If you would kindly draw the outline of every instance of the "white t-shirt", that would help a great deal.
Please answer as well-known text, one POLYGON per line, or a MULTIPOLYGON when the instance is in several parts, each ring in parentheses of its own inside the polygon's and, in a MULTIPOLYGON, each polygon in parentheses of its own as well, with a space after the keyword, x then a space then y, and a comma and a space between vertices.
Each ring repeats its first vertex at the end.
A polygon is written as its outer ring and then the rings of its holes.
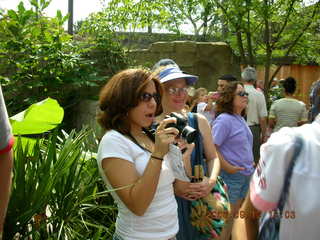
MULTIPOLYGON (((198 103, 197 108, 197 113, 199 113, 206 117, 206 118, 208 121, 210 125, 211 127, 215 118, 215 115, 214 106, 213 106, 211 111, 205 111, 206 106, 207 108, 207 103, 203 102, 199 102, 201 103, 198 103)), ((213 105, 216 103, 212 103, 213 105)))
POLYGON ((289 192, 286 203, 284 207, 283 214, 280 225, 280 239, 300 240, 319 239, 320 233, 319 223, 320 209, 320 192, 318 188, 320 180, 320 114, 316 121, 311 124, 306 124, 299 127, 291 128, 285 127, 272 134, 268 142, 261 146, 261 159, 252 179, 250 189, 250 197, 253 204, 256 208, 262 211, 269 211, 275 209, 279 200, 283 186, 285 173, 291 160, 294 149, 293 145, 295 136, 300 135, 303 140, 303 146, 293 171, 289 192))
POLYGON ((12 139, 11 128, 10 124, 9 123, 8 116, 4 100, 1 87, 0 85, 0 153, 3 152, 9 151, 11 147, 10 144, 10 140, 12 139))
POLYGON ((267 117, 267 111, 265 98, 263 94, 264 93, 262 93, 255 89, 253 85, 244 85, 245 91, 250 95, 248 95, 247 116, 247 123, 250 127, 254 125, 259 124, 260 120, 260 118, 267 117))
MULTIPOLYGON (((112 195, 118 207, 118 214, 116 224, 116 234, 125 240, 166 240, 175 236, 178 231, 178 227, 177 204, 174 196, 173 185, 174 177, 169 163, 170 159, 168 159, 170 154, 166 154, 163 161, 160 177, 155 196, 147 210, 143 216, 137 216, 128 209, 115 192, 111 192, 112 195)), ((102 168, 102 160, 106 158, 120 158, 128 161, 134 163, 137 171, 140 175, 142 175, 146 167, 151 155, 149 152, 143 150, 129 139, 120 133, 114 130, 109 130, 103 137, 99 146, 97 158, 99 170, 102 177, 108 189, 113 189, 112 188, 102 168)))

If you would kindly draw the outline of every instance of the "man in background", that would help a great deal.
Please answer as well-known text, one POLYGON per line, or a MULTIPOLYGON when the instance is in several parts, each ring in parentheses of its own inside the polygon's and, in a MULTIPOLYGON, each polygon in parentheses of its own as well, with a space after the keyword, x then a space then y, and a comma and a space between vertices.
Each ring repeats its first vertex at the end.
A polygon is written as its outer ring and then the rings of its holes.
POLYGON ((8 204, 9 200, 11 184, 11 173, 13 165, 13 155, 12 151, 13 139, 6 109, 5 104, 3 97, 1 86, 0 87, 0 239, 2 239, 2 235, 4 222, 8 204))
POLYGON ((234 75, 228 74, 226 74, 219 77, 217 84, 217 91, 219 92, 223 91, 224 87, 230 82, 235 81, 237 81, 236 77, 232 76, 234 75))
POLYGON ((200 113, 204 115, 208 120, 211 126, 212 126, 214 120, 216 116, 215 109, 215 103, 219 97, 221 92, 223 91, 225 86, 230 82, 235 81, 237 81, 236 77, 230 74, 227 74, 220 76, 217 82, 217 91, 215 92, 209 92, 208 96, 207 97, 207 102, 199 105, 198 108, 198 113, 200 113))
POLYGON ((253 135, 253 152, 255 164, 257 164, 259 160, 260 156, 260 145, 265 141, 267 122, 267 111, 265 97, 262 93, 255 89, 254 84, 257 79, 257 75, 256 70, 252 67, 249 66, 243 70, 241 76, 244 82, 244 86, 245 90, 248 94, 247 119, 247 123, 253 135))

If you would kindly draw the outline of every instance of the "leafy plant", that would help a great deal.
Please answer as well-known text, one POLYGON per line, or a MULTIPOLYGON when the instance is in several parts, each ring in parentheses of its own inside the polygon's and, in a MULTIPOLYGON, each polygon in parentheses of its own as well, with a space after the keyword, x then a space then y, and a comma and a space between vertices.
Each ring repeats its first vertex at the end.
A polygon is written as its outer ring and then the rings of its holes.
POLYGON ((93 136, 93 131, 86 128, 77 133, 73 130, 70 134, 56 129, 46 135, 41 134, 55 127, 62 122, 63 110, 55 100, 47 99, 39 103, 32 105, 26 110, 11 118, 14 134, 27 134, 34 139, 18 137, 14 149, 15 159, 13 175, 13 187, 6 220, 5 231, 5 239, 11 240, 15 237, 22 239, 104 239, 113 234, 116 210, 111 197, 108 192, 103 190, 103 184, 98 172, 95 156, 89 149, 96 153, 98 142, 94 142, 95 146, 88 145, 88 139, 97 139, 93 136))
POLYGON ((18 234, 22 239, 32 236, 32 239, 84 239, 84 236, 92 238, 98 230, 103 232, 105 236, 112 234, 114 226, 115 208, 111 202, 109 197, 108 205, 103 205, 103 198, 108 199, 108 192, 100 192, 102 184, 97 170, 95 158, 91 153, 85 151, 84 139, 91 133, 86 128, 78 133, 72 132, 68 136, 65 132, 62 138, 58 136, 58 130, 51 134, 46 140, 38 141, 33 147, 32 152, 28 145, 24 147, 19 138, 15 150, 15 162, 12 193, 5 228, 5 239, 11 239, 18 234))

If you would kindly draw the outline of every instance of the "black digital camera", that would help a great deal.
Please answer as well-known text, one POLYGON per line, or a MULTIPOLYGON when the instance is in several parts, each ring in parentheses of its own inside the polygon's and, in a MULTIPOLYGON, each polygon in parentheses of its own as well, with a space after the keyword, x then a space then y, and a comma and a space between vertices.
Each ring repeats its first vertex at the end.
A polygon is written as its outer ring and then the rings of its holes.
POLYGON ((188 125, 188 121, 183 115, 174 112, 169 115, 165 117, 167 118, 172 117, 176 118, 176 123, 168 123, 166 126, 166 128, 173 127, 179 130, 179 136, 180 137, 186 140, 188 144, 193 143, 195 140, 197 132, 197 130, 189 126, 188 125))

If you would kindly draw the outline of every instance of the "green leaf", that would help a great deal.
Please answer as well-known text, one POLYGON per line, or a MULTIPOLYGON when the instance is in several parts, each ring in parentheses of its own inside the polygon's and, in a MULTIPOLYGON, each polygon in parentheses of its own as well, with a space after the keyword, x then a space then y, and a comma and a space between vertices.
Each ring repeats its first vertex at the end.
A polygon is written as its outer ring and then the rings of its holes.
POLYGON ((8 10, 8 11, 7 13, 9 17, 15 20, 17 20, 18 16, 16 12, 13 10, 8 10))
MULTIPOLYGON (((19 137, 17 141, 17 139, 15 139, 14 147, 14 151, 18 150, 17 149, 18 143, 20 141, 19 145, 20 143, 22 147, 25 151, 29 151, 26 154, 32 155, 32 152, 34 148, 37 143, 38 140, 39 142, 39 139, 28 138, 24 137, 19 137)), ((40 141, 42 141, 41 139, 40 141)))
POLYGON ((11 126, 12 124, 13 134, 15 135, 38 134, 46 132, 54 128, 62 122, 64 114, 64 110, 60 106, 56 100, 48 98, 32 105, 26 110, 10 118, 11 126))
POLYGON ((23 2, 20 2, 18 6, 19 13, 21 14, 25 12, 25 10, 23 2))
POLYGON ((56 15, 56 16, 59 20, 60 21, 61 21, 63 17, 62 16, 61 10, 57 10, 56 15))
POLYGON ((37 0, 31 0, 30 3, 31 5, 37 8, 39 7, 39 5, 37 0))

